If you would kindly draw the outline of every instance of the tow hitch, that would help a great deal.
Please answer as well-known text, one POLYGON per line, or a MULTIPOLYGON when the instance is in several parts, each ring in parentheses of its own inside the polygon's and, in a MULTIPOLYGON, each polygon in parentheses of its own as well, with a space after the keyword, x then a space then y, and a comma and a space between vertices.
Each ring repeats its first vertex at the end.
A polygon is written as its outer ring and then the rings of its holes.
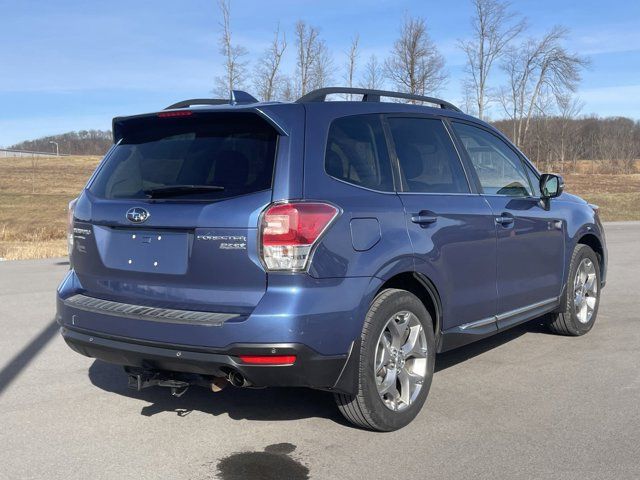
POLYGON ((184 395, 190 386, 195 385, 207 388, 216 393, 221 391, 230 383, 236 386, 250 386, 250 383, 239 374, 227 377, 215 376, 207 376, 192 374, 169 372, 130 367, 123 367, 128 377, 128 387, 135 390, 140 391, 146 388, 156 386, 170 388, 172 396, 177 397, 184 395))
POLYGON ((171 388, 171 395, 177 397, 181 397, 188 389, 192 384, 200 382, 172 378, 161 372, 157 371, 134 370, 124 368, 128 375, 128 387, 140 391, 145 388, 155 386, 171 388))

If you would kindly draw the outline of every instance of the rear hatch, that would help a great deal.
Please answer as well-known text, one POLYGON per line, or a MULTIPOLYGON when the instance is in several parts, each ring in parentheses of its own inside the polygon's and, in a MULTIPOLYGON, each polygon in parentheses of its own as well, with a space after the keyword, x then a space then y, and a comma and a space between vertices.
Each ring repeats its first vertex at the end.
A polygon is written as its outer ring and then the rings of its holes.
POLYGON ((113 124, 117 143, 104 160, 76 205, 73 240, 72 264, 86 295, 131 304, 181 309, 237 313, 250 313, 265 292, 267 278, 258 256, 258 221, 260 213, 271 202, 275 160, 279 135, 272 125, 255 112, 217 112, 189 110, 126 118, 113 124))

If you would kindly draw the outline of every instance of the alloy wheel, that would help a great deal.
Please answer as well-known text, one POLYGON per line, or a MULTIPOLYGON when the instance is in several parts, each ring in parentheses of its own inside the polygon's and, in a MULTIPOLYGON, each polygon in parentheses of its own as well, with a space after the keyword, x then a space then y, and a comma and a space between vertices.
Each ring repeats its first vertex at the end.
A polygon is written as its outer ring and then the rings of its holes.
POLYGON ((588 323, 591 319, 598 300, 597 295, 598 290, 596 268, 592 260, 588 258, 584 258, 580 263, 577 269, 574 281, 574 309, 578 321, 584 324, 588 323))
POLYGON ((387 322, 381 333, 377 343, 375 356, 374 373, 378 392, 385 406, 391 410, 398 411, 408 408, 418 396, 424 382, 427 371, 427 341, 423 327, 416 315, 408 311, 401 311, 392 316, 387 322))

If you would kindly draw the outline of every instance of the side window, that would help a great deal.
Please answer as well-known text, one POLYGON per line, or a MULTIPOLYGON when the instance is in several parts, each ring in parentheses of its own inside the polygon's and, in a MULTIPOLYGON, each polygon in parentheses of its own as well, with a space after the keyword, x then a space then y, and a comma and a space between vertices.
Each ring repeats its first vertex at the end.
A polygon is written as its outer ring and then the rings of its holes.
POLYGON ((378 115, 361 115, 340 118, 333 121, 330 127, 325 154, 325 170, 331 176, 355 185, 382 191, 393 191, 393 179, 383 129, 378 115))
POLYGON ((539 182, 539 176, 531 166, 527 164, 525 164, 533 190, 535 196, 539 197, 541 196, 541 192, 539 182))
POLYGON ((523 163, 515 152, 500 138, 482 129, 467 124, 452 122, 453 127, 463 144, 476 171, 485 194, 493 194, 513 196, 531 196, 531 191, 528 179, 523 163))
POLYGON ((469 193, 469 186, 462 165, 451 140, 441 120, 411 117, 407 118, 397 118, 391 117, 388 121, 395 146, 401 172, 402 188, 404 192, 438 193, 469 193))

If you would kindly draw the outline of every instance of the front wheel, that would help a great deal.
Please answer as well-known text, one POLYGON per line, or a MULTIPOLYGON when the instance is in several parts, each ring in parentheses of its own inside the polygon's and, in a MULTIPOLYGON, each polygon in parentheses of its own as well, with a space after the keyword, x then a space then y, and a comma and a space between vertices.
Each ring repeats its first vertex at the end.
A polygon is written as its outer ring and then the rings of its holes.
POLYGON ((427 397, 433 375, 435 360, 435 342, 432 319, 422 302, 414 295, 404 290, 386 289, 376 297, 366 316, 362 334, 359 364, 359 380, 358 391, 356 395, 335 394, 338 407, 347 420, 360 427, 380 431, 392 431, 403 427, 413 420, 421 409, 427 397))
POLYGON ((571 336, 580 336, 590 331, 596 320, 599 305, 600 293, 600 269, 597 255, 588 245, 578 244, 572 255, 566 289, 566 299, 561 311, 550 315, 549 329, 554 333, 571 336))

